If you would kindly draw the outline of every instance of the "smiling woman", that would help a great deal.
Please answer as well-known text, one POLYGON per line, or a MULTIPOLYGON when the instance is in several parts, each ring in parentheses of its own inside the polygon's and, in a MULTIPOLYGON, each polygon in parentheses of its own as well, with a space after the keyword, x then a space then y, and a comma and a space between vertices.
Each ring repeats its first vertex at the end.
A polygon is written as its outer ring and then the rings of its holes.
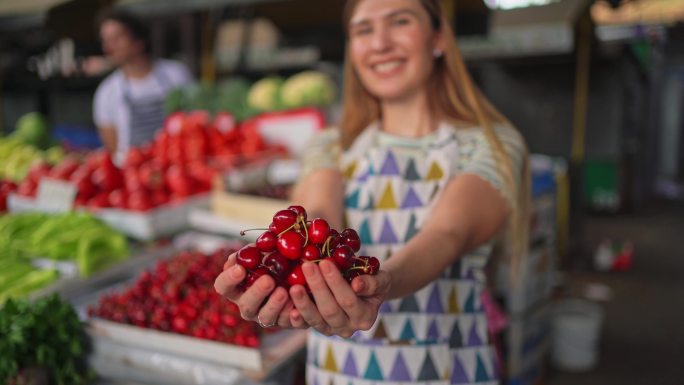
POLYGON ((216 290, 234 300, 249 318, 282 327, 311 328, 308 347, 307 376, 308 384, 383 384, 406 383, 437 384, 498 384, 498 365, 487 334, 488 326, 481 297, 487 288, 485 266, 494 250, 501 250, 514 261, 526 251, 527 153, 523 139, 501 114, 481 95, 468 75, 454 37, 437 0, 354 0, 347 2, 344 19, 347 36, 343 113, 339 129, 325 130, 310 143, 304 156, 302 176, 293 193, 292 200, 307 209, 310 218, 323 217, 334 227, 357 228, 362 246, 359 254, 375 256, 382 261, 378 275, 356 277, 348 284, 331 261, 303 262, 302 271, 311 295, 298 283, 287 290, 275 286, 272 279, 264 275, 242 294, 234 289, 244 277, 244 269, 229 262, 216 282, 216 290))

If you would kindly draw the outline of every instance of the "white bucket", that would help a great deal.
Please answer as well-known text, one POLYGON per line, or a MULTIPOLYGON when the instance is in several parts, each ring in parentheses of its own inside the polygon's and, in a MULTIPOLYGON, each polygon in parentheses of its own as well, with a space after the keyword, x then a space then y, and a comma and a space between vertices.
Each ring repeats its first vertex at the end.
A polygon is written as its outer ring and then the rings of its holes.
POLYGON ((603 312, 599 305, 589 301, 575 299, 571 300, 565 300, 555 305, 552 326, 551 360, 556 369, 575 372, 587 371, 593 369, 598 362, 599 345, 603 312))

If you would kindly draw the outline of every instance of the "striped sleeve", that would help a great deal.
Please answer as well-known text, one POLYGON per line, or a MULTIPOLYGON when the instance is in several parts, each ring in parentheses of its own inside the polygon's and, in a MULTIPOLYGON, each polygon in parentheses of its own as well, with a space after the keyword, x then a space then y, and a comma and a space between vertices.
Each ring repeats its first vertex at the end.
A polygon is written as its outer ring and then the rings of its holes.
MULTIPOLYGON (((482 128, 466 129, 459 132, 459 154, 456 167, 458 174, 475 174, 492 184, 495 188, 501 192, 511 206, 515 205, 514 192, 507 187, 502 176, 494 154, 482 128)), ((513 169, 515 183, 520 187, 522 176, 522 164, 524 160, 526 148, 522 137, 514 128, 507 126, 496 126, 495 131, 502 143, 506 152, 510 158, 513 169)))
POLYGON ((333 127, 322 131, 314 135, 307 143, 304 151, 300 159, 301 163, 301 169, 300 178, 305 176, 314 171, 321 169, 339 168, 339 160, 341 152, 339 131, 333 127))

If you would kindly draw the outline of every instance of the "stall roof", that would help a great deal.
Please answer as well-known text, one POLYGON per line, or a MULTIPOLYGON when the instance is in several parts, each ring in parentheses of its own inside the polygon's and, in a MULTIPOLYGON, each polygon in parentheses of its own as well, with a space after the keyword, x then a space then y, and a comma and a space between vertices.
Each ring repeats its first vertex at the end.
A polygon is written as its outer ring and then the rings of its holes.
POLYGON ((623 4, 617 8, 613 8, 605 1, 599 1, 595 2, 591 9, 592 19, 599 25, 620 25, 643 24, 670 24, 684 20, 684 1, 680 0, 634 0, 623 4))
POLYGON ((125 8, 132 12, 141 13, 159 13, 182 12, 224 7, 263 3, 281 1, 289 1, 287 0, 196 0, 192 1, 184 0, 119 0, 117 6, 125 8))
POLYGON ((493 10, 491 17, 489 34, 485 36, 461 37, 459 40, 465 59, 488 59, 526 57, 545 55, 565 54, 573 51, 575 42, 575 24, 581 13, 588 9, 591 0, 563 0, 546 5, 506 10, 493 10))
POLYGON ((29 14, 42 13, 47 11, 51 8, 62 3, 69 1, 70 0, 29 0, 31 1, 23 0, 0 0, 0 16, 20 16, 29 14))

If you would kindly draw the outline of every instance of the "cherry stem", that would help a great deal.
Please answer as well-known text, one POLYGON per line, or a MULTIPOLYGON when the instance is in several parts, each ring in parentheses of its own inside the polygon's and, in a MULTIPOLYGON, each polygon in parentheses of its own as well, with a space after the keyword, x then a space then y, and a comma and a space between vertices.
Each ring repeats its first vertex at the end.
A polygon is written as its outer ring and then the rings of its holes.
POLYGON ((249 229, 241 230, 240 233, 241 236, 244 236, 246 232, 253 231, 267 231, 270 229, 257 228, 253 228, 255 229, 249 229))
POLYGON ((304 245, 307 245, 308 241, 308 230, 306 221, 304 221, 303 217, 300 217, 301 220, 303 224, 303 226, 305 233, 305 240, 304 245))
POLYGON ((282 235, 288 231, 289 231, 296 227, 299 223, 297 220, 295 223, 294 223, 289 227, 278 234, 278 237, 282 236, 282 235))
POLYGON ((328 257, 330 256, 329 251, 329 243, 332 237, 330 236, 328 236, 323 246, 322 252, 328 256, 328 257))

